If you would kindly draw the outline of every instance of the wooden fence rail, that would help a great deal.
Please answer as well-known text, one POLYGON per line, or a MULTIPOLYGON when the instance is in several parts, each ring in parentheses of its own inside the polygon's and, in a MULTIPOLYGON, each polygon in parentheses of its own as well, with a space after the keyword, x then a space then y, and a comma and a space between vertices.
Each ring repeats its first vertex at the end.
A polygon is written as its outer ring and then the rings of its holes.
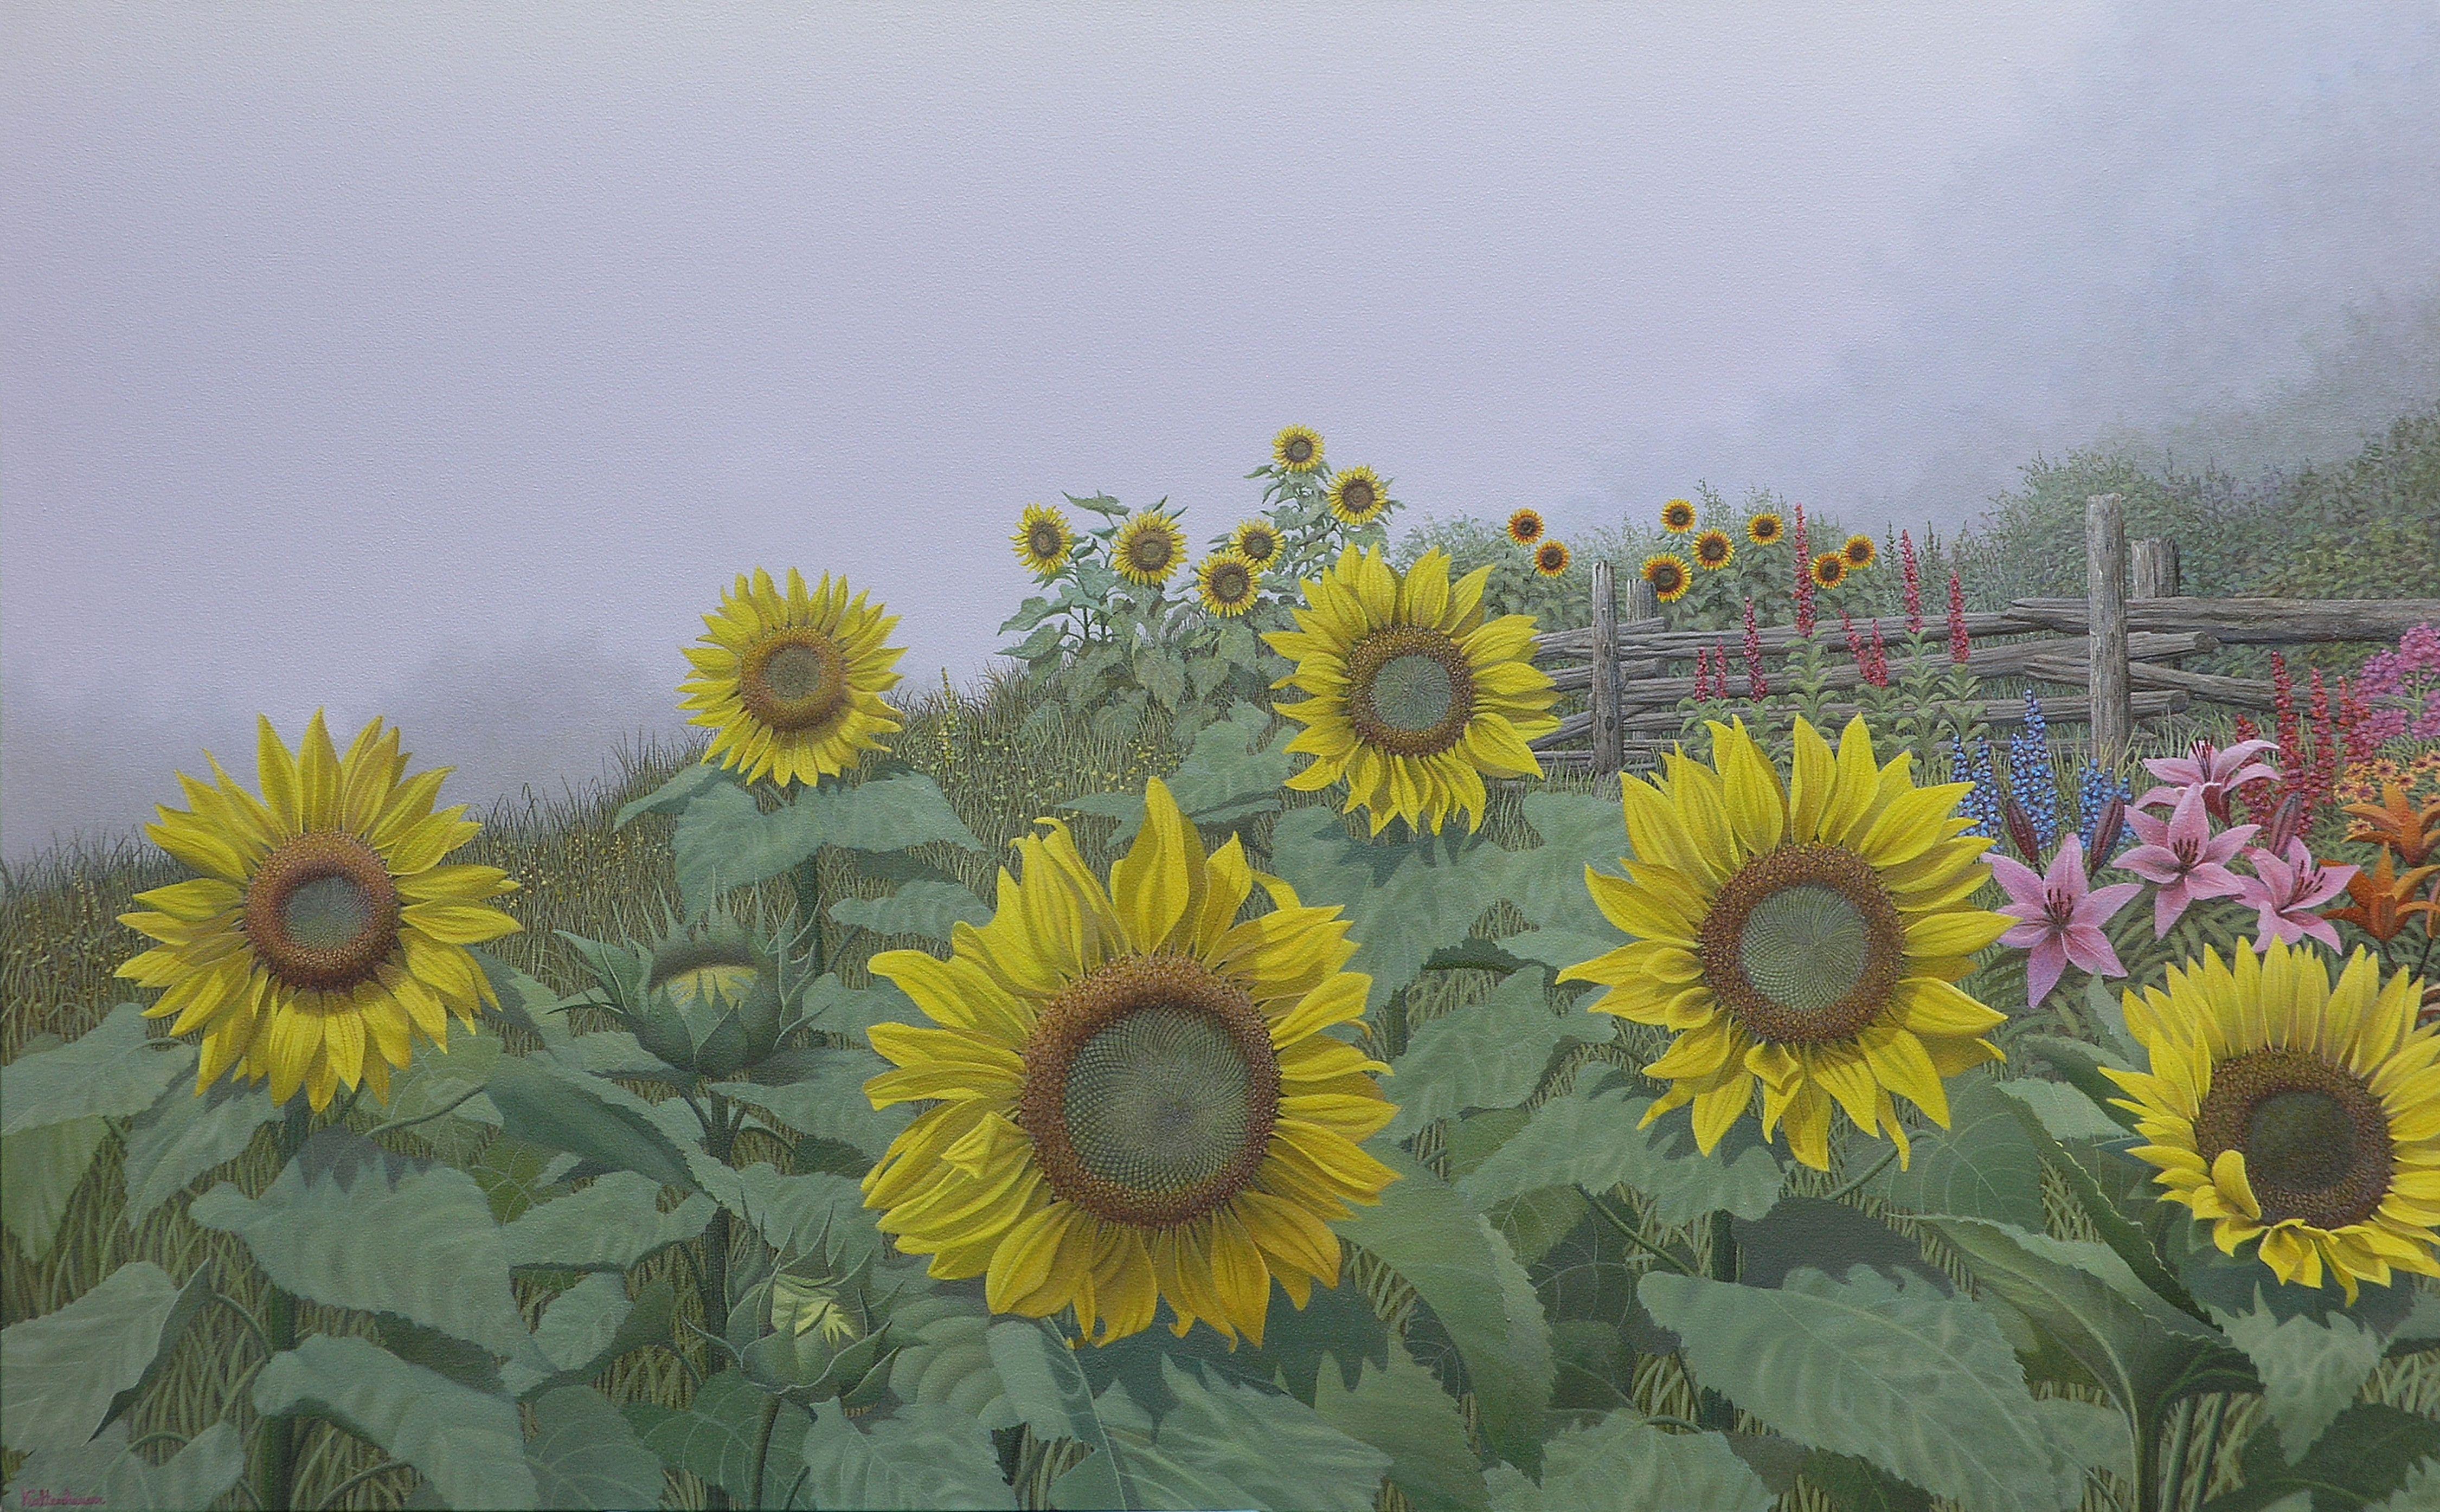
MULTIPOLYGON (((2090 724, 2097 752, 2123 755, 2136 721, 2184 711, 2198 702, 2265 711, 2274 707, 2269 682, 2192 671, 2173 664, 2230 645, 2281 645, 2395 640, 2416 624, 2440 621, 2440 599, 2329 600, 2182 597, 2179 593, 2179 551, 2174 540, 2126 541, 2120 497, 2101 494, 2087 502, 2088 592, 2083 598, 2025 598, 2001 611, 1967 614, 1968 670, 1979 676, 2022 676, 2083 690, 2043 702, 2048 722, 2090 724)), ((1627 616, 1622 619, 1611 564, 1594 565, 1591 626, 1537 636, 1535 654, 1561 691, 1587 691, 1588 707, 1534 744, 1546 767, 1610 772, 1656 763, 1679 727, 1678 704, 1694 692, 1693 677, 1672 672, 1703 650, 1722 650, 1743 667, 1743 630, 1670 630, 1646 582, 1629 581, 1627 616)), ((1818 637, 1827 660, 1824 688, 1849 692, 1866 682, 1836 631, 1818 637)), ((1759 631, 1759 656, 1775 666, 1801 644, 1792 625, 1759 631)), ((2021 702, 1995 699, 1982 703, 1979 719, 1996 727, 2022 721, 2021 702)), ((1860 634, 1876 626, 1894 657, 1903 657, 1904 617, 1857 622, 1860 634)), ((1945 620, 1934 616, 1926 651, 1945 672, 1948 666, 1945 620)), ((1856 705, 1831 703, 1825 712, 1843 722, 1856 705)))

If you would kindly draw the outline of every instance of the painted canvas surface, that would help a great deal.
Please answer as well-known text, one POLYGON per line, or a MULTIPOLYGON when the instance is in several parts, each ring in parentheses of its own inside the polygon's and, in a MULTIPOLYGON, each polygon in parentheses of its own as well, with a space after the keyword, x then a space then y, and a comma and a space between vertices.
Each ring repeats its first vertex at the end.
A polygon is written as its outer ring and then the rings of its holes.
POLYGON ((0 742, 0 1499, 9 1507, 1328 1509, 1332 1512, 2347 1512, 2440 1507, 2440 16, 2395 7, 1577 8, 117 7, 44 0, 6 13, 0 459, 7 717, 0 742))

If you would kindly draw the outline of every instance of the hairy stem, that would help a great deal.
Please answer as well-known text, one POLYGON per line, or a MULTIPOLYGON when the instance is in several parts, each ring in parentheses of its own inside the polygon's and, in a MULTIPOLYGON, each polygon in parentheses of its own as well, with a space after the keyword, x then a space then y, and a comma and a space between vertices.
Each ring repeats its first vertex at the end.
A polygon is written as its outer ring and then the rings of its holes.
MULTIPOLYGON (((1710 1214, 1707 1220, 1709 1242, 1708 1276, 1714 1281, 1734 1283, 1738 1272, 1738 1256, 1731 1214, 1722 1211, 1710 1214)), ((1734 1427, 1734 1407, 1727 1397, 1714 1389, 1705 1385, 1700 1391, 1695 1419, 1704 1429, 1727 1432, 1734 1427)))

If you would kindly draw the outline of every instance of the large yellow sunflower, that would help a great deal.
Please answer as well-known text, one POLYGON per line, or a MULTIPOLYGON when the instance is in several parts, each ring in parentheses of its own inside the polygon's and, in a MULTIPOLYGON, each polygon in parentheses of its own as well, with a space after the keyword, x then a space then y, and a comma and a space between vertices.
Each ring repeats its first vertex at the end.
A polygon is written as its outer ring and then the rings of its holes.
POLYGON ((1298 666, 1274 687, 1294 686, 1313 696, 1277 711, 1308 726, 1287 748, 1316 757, 1285 784, 1300 791, 1319 791, 1344 776, 1349 786, 1348 809, 1369 808, 1376 835, 1396 816, 1437 834, 1452 810, 1466 812, 1469 829, 1479 825, 1486 797, 1483 774, 1539 776, 1540 765, 1528 742, 1559 727, 1548 711, 1557 695, 1550 677, 1531 666, 1535 621, 1521 614, 1486 621, 1481 607, 1487 565, 1450 584, 1447 554, 1434 548, 1401 578, 1379 552, 1346 552, 1323 578, 1303 583, 1308 607, 1294 610, 1300 630, 1267 633, 1265 642, 1298 666))
POLYGON ((1020 561, 1039 578, 1050 578, 1068 564, 1074 544, 1073 529, 1062 512, 1055 508, 1034 503, 1024 509, 1018 531, 1013 539, 1020 561))
POLYGON ((1816 556, 1811 568, 1811 578, 1816 587, 1826 590, 1837 588, 1844 581, 1849 570, 1848 563, 1843 555, 1838 552, 1827 552, 1816 556))
POLYGON ((798 571, 791 568, 784 595, 762 568, 727 591, 719 613, 706 614, 705 645, 683 649, 696 672, 679 687, 691 722, 716 729, 704 759, 744 771, 748 782, 769 774, 778 784, 811 783, 845 770, 902 725, 897 709, 879 696, 902 679, 892 668, 905 649, 883 644, 899 620, 858 592, 851 602, 847 581, 825 574, 810 594, 798 571))
POLYGON ((1837 752, 1801 717, 1796 722, 1792 781, 1785 781, 1742 725, 1712 725, 1716 767, 1673 753, 1666 777, 1625 781, 1624 813, 1633 853, 1625 881, 1587 869, 1595 904, 1635 941, 1559 975, 1612 987, 1592 1008, 1678 1032, 1676 1041, 1644 1073, 1672 1083, 1643 1123, 1691 1102, 1696 1144, 1709 1154, 1761 1092, 1764 1137, 1784 1123, 1796 1159, 1826 1171, 1833 1102, 1865 1133, 1888 1132, 1904 1165, 1910 1146, 1891 1094, 1905 1094, 1945 1129, 1949 1115, 1943 1079, 2001 1055, 1983 1036, 2004 1019, 1954 986, 2012 921, 1968 901, 1989 877, 1982 840, 1953 810, 1971 784, 1916 788, 1906 753, 1881 767, 1860 717, 1845 727, 1837 752))
POLYGON ((1361 526, 1377 521, 1390 505, 1386 486, 1370 468, 1358 466, 1340 473, 1334 479, 1327 497, 1328 506, 1335 517, 1348 526, 1361 526))
POLYGON ((1113 564, 1121 576, 1142 586, 1158 586, 1168 581, 1184 560, 1188 543, 1175 520, 1165 512, 1155 511, 1134 516, 1120 530, 1113 543, 1113 564))
POLYGON ((1563 543, 1552 539, 1542 542, 1534 551, 1534 573, 1543 578, 1556 578, 1564 576, 1569 569, 1571 560, 1570 549, 1563 543))
POLYGON ((1265 518, 1241 522, 1230 537, 1230 548, 1247 561, 1258 568, 1268 567, 1281 554, 1285 543, 1277 526, 1265 518))
POLYGON ((1847 566, 1857 571, 1870 567, 1876 559, 1876 545, 1869 535, 1856 534, 1848 538, 1841 549, 1847 566))
POLYGON ((1664 604, 1676 602, 1683 598, 1690 590, 1692 578, 1687 562, 1675 553, 1661 553, 1648 558, 1642 566, 1642 576, 1654 589, 1657 600, 1664 604))
POLYGON ((1725 530, 1708 529, 1701 533, 1695 542, 1694 549, 1695 564, 1707 571, 1715 571, 1727 567, 1734 558, 1734 549, 1731 540, 1725 530))
POLYGON ((1394 1116, 1372 1076, 1388 1069, 1327 1030, 1360 1019, 1372 979, 1341 969, 1355 952, 1337 907, 1303 907, 1284 881, 1251 869, 1234 837, 1211 856, 1163 783, 1150 781, 1143 829, 1104 883, 1090 871, 1062 821, 1040 820, 1048 834, 1017 840, 1021 874, 1001 873, 996 916, 981 927, 958 923, 949 959, 904 949, 874 956, 870 969, 904 988, 938 1027, 878 1023, 870 1041, 896 1068, 866 1083, 872 1105, 928 1103, 863 1182, 879 1227, 942 1278, 984 1277, 991 1308, 1041 1318, 1073 1305, 1080 1329, 1101 1344, 1145 1329, 1166 1300, 1180 1337, 1200 1318, 1227 1336, 1262 1341, 1274 1277, 1297 1307, 1339 1280, 1341 1247, 1328 1224, 1378 1199, 1396 1175, 1358 1147, 1394 1116), (1237 915, 1259 880, 1276 907, 1242 924, 1237 915))
POLYGON ((1273 439, 1276 464, 1286 472, 1304 473, 1312 471, 1321 464, 1323 447, 1322 436, 1307 427, 1292 425, 1282 430, 1273 439))
POLYGON ((1198 564, 1196 575, 1198 590, 1205 608, 1214 614, 1232 617, 1244 614, 1254 600, 1259 584, 1258 574, 1251 564, 1233 551, 1208 556, 1198 564))
POLYGON ((1508 520, 1506 529, 1511 542, 1520 546, 1531 546, 1540 540, 1546 529, 1545 522, 1538 512, 1529 507, 1523 507, 1515 511, 1508 520))
POLYGON ((285 1103, 302 1085, 316 1111, 327 1108, 336 1089, 368 1083, 386 1103, 391 1068, 406 1069, 417 1034, 446 1050, 450 1014, 471 1025, 481 1007, 498 1005, 487 977, 463 948, 518 931, 522 925, 483 901, 516 889, 499 867, 440 863, 480 830, 458 805, 436 813, 432 805, 448 768, 425 771, 404 781, 399 732, 373 720, 339 757, 318 710, 294 757, 266 717, 259 724, 260 801, 207 755, 218 787, 178 774, 191 810, 161 809, 146 833, 170 855, 206 875, 136 895, 149 911, 121 915, 118 921, 161 943, 123 964, 116 974, 165 991, 146 1016, 177 1015, 172 1033, 202 1029, 198 1095, 225 1073, 270 1082, 272 1098, 285 1103))
POLYGON ((2332 984, 2326 964, 2314 951, 2274 939, 2261 954, 2241 940, 2230 964, 2207 948, 2201 962, 2169 969, 2166 987, 2123 997, 2127 1027, 2147 1053, 2147 1072, 2104 1071, 2133 1096, 2117 1104, 2135 1113, 2146 1144, 2133 1152, 2157 1167, 2165 1199, 2189 1206, 2225 1254, 2259 1239, 2259 1257, 2284 1282, 2322 1288, 2334 1278, 2353 1303, 2360 1281, 2388 1286, 2395 1270, 2440 1275, 2432 1252, 2440 1224, 2440 1026, 2414 1027, 2422 984, 2405 969, 2382 983, 2377 959, 2359 948, 2332 984))
POLYGON ((1664 505, 1660 513, 1660 520, 1664 530, 1674 534, 1682 534, 1692 530, 1696 522, 1696 510, 1692 502, 1684 499, 1671 499, 1664 505))
POLYGON ((1773 544, 1784 539, 1785 526, 1783 518, 1775 512, 1756 513, 1749 519, 1747 531, 1749 541, 1758 545, 1773 544))

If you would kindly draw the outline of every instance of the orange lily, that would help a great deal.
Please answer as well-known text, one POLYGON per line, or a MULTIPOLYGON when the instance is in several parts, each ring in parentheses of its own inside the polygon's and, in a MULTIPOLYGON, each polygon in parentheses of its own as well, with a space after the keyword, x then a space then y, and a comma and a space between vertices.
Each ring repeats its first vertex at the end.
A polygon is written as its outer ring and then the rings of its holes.
POLYGON ((2440 797, 2425 803, 2418 811, 2410 802, 2406 790, 2395 783, 2384 784, 2384 804, 2347 804, 2343 811, 2362 820, 2349 831, 2348 840, 2375 844, 2395 851, 2409 868, 2420 867, 2440 845, 2440 797))
POLYGON ((2395 855, 2384 847, 2375 871, 2359 871, 2346 884, 2354 903, 2352 907, 2322 913, 2326 919, 2355 923, 2381 944, 2386 945, 2400 932, 2408 916, 2420 913, 2426 916, 2427 928, 2440 906, 2431 901, 2408 901, 2426 877, 2440 871, 2440 864, 2418 866, 2400 878, 2395 874, 2395 855))

